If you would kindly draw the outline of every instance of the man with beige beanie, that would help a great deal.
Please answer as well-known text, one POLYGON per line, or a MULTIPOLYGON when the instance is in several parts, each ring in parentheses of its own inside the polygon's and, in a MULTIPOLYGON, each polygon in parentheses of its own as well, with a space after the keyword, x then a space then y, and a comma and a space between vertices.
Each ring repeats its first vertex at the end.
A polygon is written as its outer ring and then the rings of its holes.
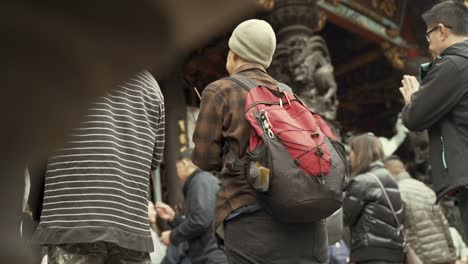
MULTIPOLYGON (((288 225, 276 221, 257 204, 254 191, 246 180, 245 167, 241 165, 249 144, 250 127, 245 117, 245 103, 247 90, 232 80, 221 79, 210 84, 204 89, 197 123, 193 138, 195 145, 192 157, 193 162, 203 170, 220 172, 220 190, 218 194, 215 218, 216 235, 224 246, 228 262, 237 264, 248 263, 258 264, 263 263, 293 263, 297 264, 314 263, 328 263, 328 251, 327 234, 324 222, 288 225)), ((235 28, 229 41, 230 50, 227 58, 226 69, 231 76, 237 74, 248 78, 257 84, 277 91, 278 82, 265 72, 271 63, 276 46, 276 36, 271 26, 266 21, 253 19, 242 23, 235 28)))

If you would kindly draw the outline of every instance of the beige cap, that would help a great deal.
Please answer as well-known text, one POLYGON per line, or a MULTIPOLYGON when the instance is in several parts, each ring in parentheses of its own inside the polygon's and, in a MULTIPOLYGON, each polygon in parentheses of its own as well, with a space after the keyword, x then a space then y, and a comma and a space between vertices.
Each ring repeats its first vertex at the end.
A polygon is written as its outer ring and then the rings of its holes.
POLYGON ((270 66, 276 47, 276 38, 275 33, 270 24, 263 20, 253 19, 242 22, 235 28, 229 40, 229 48, 240 57, 248 61, 262 64, 266 69, 270 66))

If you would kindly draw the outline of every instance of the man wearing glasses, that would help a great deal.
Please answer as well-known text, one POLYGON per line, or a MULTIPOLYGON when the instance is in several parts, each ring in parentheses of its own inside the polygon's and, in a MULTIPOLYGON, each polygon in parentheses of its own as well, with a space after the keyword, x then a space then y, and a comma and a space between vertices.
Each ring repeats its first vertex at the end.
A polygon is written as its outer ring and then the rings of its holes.
POLYGON ((434 60, 431 64, 421 65, 421 83, 413 76, 403 76, 401 91, 406 104, 402 111, 403 123, 409 130, 416 131, 428 130, 429 135, 434 188, 437 195, 437 202, 446 195, 456 195, 459 201, 459 207, 466 232, 468 233, 468 9, 462 1, 444 1, 434 6, 422 16, 427 26, 426 37, 429 43, 429 50, 434 60))

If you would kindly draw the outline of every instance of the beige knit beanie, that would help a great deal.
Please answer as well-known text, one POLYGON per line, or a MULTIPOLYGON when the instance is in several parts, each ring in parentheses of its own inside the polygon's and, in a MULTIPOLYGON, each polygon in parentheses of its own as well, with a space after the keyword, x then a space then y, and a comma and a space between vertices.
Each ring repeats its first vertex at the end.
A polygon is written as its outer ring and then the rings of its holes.
POLYGON ((266 69, 270 66, 276 47, 276 37, 274 31, 270 25, 270 24, 263 20, 252 19, 243 22, 235 28, 229 40, 229 48, 240 57, 248 61, 262 64, 266 69))

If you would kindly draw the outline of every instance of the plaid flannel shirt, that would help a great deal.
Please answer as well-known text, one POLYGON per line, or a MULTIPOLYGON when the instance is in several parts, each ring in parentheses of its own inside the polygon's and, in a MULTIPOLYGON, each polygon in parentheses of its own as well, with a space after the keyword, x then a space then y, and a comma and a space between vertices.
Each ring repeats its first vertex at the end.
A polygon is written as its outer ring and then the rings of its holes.
MULTIPOLYGON (((247 90, 234 82, 226 79, 221 79, 210 84, 204 89, 201 102, 200 111, 193 137, 195 147, 192 157, 193 162, 203 170, 220 172, 220 190, 218 194, 215 219, 215 227, 217 228, 231 212, 243 206, 256 203, 255 194, 245 178, 245 171, 239 168, 228 168, 225 163, 227 154, 222 148, 227 144, 233 154, 240 158, 244 156, 249 144, 250 127, 245 117, 245 103, 247 90)), ((268 75, 261 65, 253 63, 249 63, 238 68, 235 73, 241 74, 250 78, 260 85, 270 88, 275 89, 278 82, 268 75)))

